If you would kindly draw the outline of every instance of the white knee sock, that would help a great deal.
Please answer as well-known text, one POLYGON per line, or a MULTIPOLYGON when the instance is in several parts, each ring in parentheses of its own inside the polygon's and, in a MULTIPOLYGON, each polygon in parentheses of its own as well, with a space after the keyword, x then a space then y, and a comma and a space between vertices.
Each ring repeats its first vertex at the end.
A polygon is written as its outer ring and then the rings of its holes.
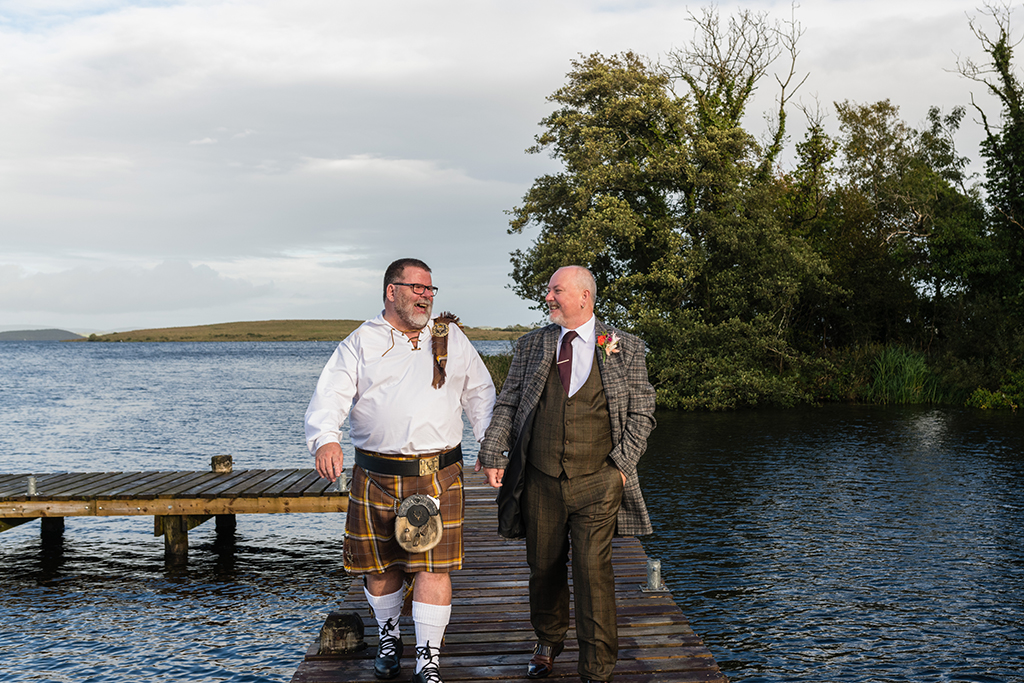
POLYGON ((427 663, 439 667, 439 653, 442 640, 451 615, 451 605, 434 605, 413 601, 412 606, 412 613, 416 635, 416 652, 417 658, 415 672, 420 672, 427 663))
POLYGON ((380 637, 388 636, 400 638, 399 625, 399 620, 404 600, 404 589, 400 589, 396 592, 388 595, 374 596, 364 587, 365 595, 380 629, 380 637))

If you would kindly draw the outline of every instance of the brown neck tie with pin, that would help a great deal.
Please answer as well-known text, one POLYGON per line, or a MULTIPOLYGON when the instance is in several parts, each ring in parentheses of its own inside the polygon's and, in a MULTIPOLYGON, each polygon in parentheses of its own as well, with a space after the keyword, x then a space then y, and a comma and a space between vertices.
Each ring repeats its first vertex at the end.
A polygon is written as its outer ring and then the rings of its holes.
POLYGON ((561 341, 557 364, 558 371, 562 386, 567 394, 569 393, 572 371, 572 340, 579 335, 574 331, 568 331, 563 337, 561 341))

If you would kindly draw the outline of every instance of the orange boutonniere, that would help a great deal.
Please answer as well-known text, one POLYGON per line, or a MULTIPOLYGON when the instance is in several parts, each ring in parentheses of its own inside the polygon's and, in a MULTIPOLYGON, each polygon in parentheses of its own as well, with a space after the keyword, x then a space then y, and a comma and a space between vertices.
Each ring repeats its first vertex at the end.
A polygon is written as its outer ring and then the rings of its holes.
POLYGON ((603 350, 604 350, 606 357, 614 353, 619 353, 618 342, 619 344, 620 339, 617 334, 613 332, 611 335, 603 334, 597 336, 597 346, 603 350))

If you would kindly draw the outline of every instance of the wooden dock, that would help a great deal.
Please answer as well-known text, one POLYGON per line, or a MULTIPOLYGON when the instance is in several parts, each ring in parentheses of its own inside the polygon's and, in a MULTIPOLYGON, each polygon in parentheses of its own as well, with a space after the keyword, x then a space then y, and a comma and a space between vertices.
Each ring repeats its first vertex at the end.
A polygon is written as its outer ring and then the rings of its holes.
MULTIPOLYGON (((465 562, 463 570, 453 573, 453 612, 441 656, 441 674, 445 683, 481 683, 505 680, 526 680, 525 673, 535 640, 529 621, 527 589, 528 575, 523 541, 506 541, 497 536, 494 490, 485 486, 466 486, 465 562)), ((647 558, 638 538, 616 539, 613 552, 617 598, 620 652, 614 679, 616 683, 681 683, 701 681, 728 682, 707 647, 692 629, 667 590, 647 591, 647 558)), ((354 580, 340 610, 354 610, 363 620, 366 648, 347 655, 319 655, 319 640, 312 642, 291 683, 376 683, 372 669, 377 646, 377 626, 370 616, 360 581, 354 580)), ((558 657, 550 680, 578 680, 577 665, 578 648, 574 630, 570 630, 565 651, 558 657)), ((395 682, 409 681, 414 670, 415 644, 411 617, 401 617, 405 651, 402 673, 395 682)))
POLYGON ((41 520, 43 534, 63 532, 65 516, 127 516, 150 515, 154 516, 154 536, 164 535, 166 558, 179 560, 187 557, 188 531, 214 517, 219 528, 233 528, 236 514, 345 512, 348 504, 347 491, 339 491, 337 485, 320 478, 313 469, 271 469, 233 470, 229 456, 214 456, 211 471, 170 471, 30 474, 0 474, 0 532, 37 519, 41 520))

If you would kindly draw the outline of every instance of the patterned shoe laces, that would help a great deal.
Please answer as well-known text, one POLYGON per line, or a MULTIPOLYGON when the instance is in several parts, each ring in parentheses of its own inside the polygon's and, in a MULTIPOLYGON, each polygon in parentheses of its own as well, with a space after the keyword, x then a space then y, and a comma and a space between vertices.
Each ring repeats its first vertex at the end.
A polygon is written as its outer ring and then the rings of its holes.
POLYGON ((380 630, 378 655, 382 657, 388 657, 396 655, 398 646, 401 640, 397 637, 390 635, 396 624, 389 618, 380 630))
POLYGON ((443 683, 440 674, 438 666, 434 664, 428 664, 423 667, 419 673, 419 674, 426 683, 443 683))
POLYGON ((424 646, 416 648, 416 654, 417 658, 425 659, 426 662, 419 673, 426 683, 443 683, 439 670, 439 648, 431 647, 429 641, 424 646))

